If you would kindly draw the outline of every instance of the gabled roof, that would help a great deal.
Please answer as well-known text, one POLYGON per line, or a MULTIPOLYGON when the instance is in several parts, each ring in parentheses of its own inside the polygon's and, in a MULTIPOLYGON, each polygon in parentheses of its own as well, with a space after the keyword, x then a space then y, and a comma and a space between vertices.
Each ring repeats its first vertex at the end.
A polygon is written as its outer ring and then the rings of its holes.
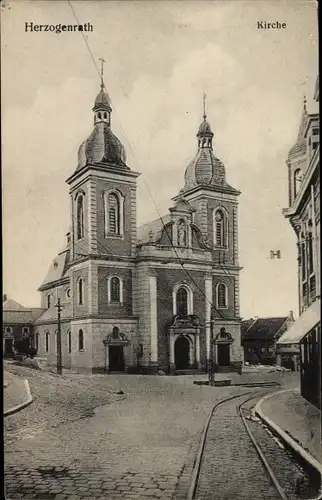
POLYGON ((12 299, 8 299, 3 302, 3 311, 28 311, 28 309, 16 301, 12 299))
POLYGON ((287 317, 269 317, 267 318, 258 318, 255 320, 250 320, 242 321, 242 332, 244 328, 244 333, 242 333, 242 339, 245 340, 274 340, 276 337, 279 331, 284 324, 289 318, 287 317), (253 323, 249 324, 250 321, 253 321, 253 323), (249 327, 246 329, 247 325, 249 327))
POLYGON ((32 324, 40 315, 44 310, 40 308, 27 308, 19 303, 12 299, 8 299, 3 302, 3 323, 6 324, 22 324, 20 325, 32 324))

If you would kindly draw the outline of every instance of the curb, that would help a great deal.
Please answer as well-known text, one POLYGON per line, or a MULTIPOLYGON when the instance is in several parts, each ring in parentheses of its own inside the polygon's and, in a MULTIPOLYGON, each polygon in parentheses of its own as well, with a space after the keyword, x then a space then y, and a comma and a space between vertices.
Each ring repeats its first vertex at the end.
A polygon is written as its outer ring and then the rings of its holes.
POLYGON ((255 413, 272 429, 299 455, 314 468, 322 475, 322 464, 318 460, 313 457, 301 446, 291 437, 273 421, 263 413, 261 409, 261 405, 263 401, 272 397, 278 394, 285 392, 293 391, 293 389, 285 389, 287 390, 278 391, 265 396, 256 404, 255 409, 255 413))
POLYGON ((11 415, 18 412, 32 403, 33 399, 30 388, 29 383, 27 379, 24 380, 25 387, 27 394, 27 400, 24 402, 11 408, 6 411, 3 412, 4 417, 11 415))

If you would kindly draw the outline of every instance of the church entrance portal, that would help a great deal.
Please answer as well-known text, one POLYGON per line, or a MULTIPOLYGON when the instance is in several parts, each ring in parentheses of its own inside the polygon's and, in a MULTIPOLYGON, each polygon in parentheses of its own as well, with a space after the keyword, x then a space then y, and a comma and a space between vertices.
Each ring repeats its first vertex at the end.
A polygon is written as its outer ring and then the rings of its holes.
POLYGON ((112 371, 124 371, 125 366, 124 361, 124 359, 123 346, 111 346, 110 344, 109 349, 109 370, 112 371))
POLYGON ((189 367, 189 352, 190 346, 189 341, 186 337, 180 336, 182 337, 178 337, 175 343, 175 366, 177 370, 181 370, 190 368, 189 367))
POLYGON ((221 366, 229 366, 230 364, 230 344, 226 343, 228 344, 219 344, 217 345, 218 353, 218 365, 221 366))

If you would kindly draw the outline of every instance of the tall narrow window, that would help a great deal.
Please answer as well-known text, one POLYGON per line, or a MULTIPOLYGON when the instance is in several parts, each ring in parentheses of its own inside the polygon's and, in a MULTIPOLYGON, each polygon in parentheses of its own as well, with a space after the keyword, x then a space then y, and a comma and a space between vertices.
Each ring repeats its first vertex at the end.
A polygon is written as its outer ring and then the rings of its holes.
POLYGON ((183 317, 183 318, 188 316, 188 293, 185 287, 180 287, 177 292, 176 295, 176 308, 177 314, 179 317, 183 317))
POLYGON ((68 330, 67 336, 68 348, 68 353, 71 353, 72 350, 71 345, 71 330, 68 330))
POLYGON ((313 250, 313 245, 312 234, 310 231, 308 234, 308 270, 309 274, 312 274, 314 270, 313 250))
POLYGON ((47 308, 49 309, 51 307, 52 303, 52 296, 53 295, 49 294, 47 296, 47 308))
POLYGON ((83 351, 84 349, 84 334, 82 329, 79 330, 78 339, 78 349, 79 351, 83 351))
POLYGON ((302 243, 301 246, 301 258, 302 278, 303 282, 306 278, 306 254, 305 243, 302 243))
POLYGON ((302 179, 301 169, 296 169, 294 172, 294 199, 297 195, 297 194, 299 191, 302 179))
POLYGON ((79 195, 77 199, 77 239, 82 239, 84 236, 84 203, 83 196, 79 195))
POLYGON ((214 220, 215 245, 219 247, 223 247, 227 245, 227 223, 226 218, 224 213, 221 209, 217 209, 219 210, 216 210, 214 220))
POLYGON ((220 308, 226 308, 227 306, 227 288, 225 284, 223 283, 219 283, 217 287, 217 307, 220 308))
POLYGON ((119 217, 120 219, 120 213, 119 200, 116 194, 112 193, 110 193, 108 197, 108 223, 109 233, 117 235, 120 234, 120 222, 119 217))
POLYGON ((83 296, 84 292, 83 287, 83 280, 81 277, 78 281, 78 304, 81 305, 83 304, 84 297, 83 296))
POLYGON ((45 352, 48 352, 49 350, 49 333, 47 330, 45 333, 45 352))
POLYGON ((117 277, 112 277, 110 281, 111 292, 111 301, 114 302, 120 302, 120 279, 117 277))

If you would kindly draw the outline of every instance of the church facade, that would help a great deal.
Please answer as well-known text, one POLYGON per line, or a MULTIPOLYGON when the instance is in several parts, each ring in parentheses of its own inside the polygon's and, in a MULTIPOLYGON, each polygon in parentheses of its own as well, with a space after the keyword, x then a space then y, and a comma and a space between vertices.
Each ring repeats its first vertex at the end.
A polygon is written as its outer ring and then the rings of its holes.
POLYGON ((112 108, 103 84, 93 106, 94 126, 92 133, 79 147, 77 168, 67 180, 70 196, 70 227, 65 247, 55 258, 40 289, 43 313, 35 322, 39 355, 46 357, 49 364, 55 364, 57 353, 57 300, 59 296, 62 307, 61 319, 62 353, 63 366, 79 371, 100 372, 118 371, 155 373, 159 368, 169 374, 179 370, 195 369, 206 370, 210 359, 211 321, 214 320, 213 332, 216 339, 216 359, 219 366, 241 369, 243 358, 240 336, 238 237, 238 197, 240 193, 226 182, 225 166, 213 153, 213 134, 205 113, 197 134, 196 155, 185 170, 184 186, 174 199, 168 214, 138 228, 136 218, 138 173, 128 167, 124 148, 111 129, 112 108))

